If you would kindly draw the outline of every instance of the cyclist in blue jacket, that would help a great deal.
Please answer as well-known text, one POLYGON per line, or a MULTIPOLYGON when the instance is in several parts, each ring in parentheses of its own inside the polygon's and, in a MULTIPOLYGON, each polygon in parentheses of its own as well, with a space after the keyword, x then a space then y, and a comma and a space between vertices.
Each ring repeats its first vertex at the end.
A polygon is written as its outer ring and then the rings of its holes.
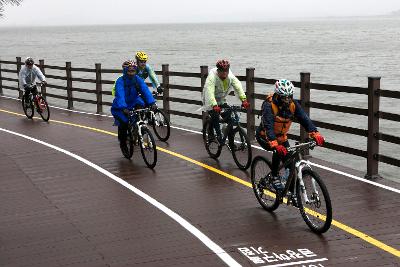
POLYGON ((143 80, 137 74, 137 64, 133 61, 125 61, 122 66, 123 70, 123 75, 118 78, 115 83, 115 97, 111 109, 112 114, 115 119, 115 123, 118 127, 118 139, 119 139, 121 148, 126 146, 127 130, 129 111, 138 108, 148 106, 152 107, 155 103, 155 100, 151 92, 143 80))

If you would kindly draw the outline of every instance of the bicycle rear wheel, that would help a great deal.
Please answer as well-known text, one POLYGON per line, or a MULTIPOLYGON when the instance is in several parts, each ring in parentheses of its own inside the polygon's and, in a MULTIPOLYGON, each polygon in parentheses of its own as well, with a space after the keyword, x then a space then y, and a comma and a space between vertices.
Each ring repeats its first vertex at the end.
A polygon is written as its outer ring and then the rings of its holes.
POLYGON ((34 106, 29 96, 29 103, 26 102, 26 100, 25 93, 22 98, 22 104, 23 110, 27 118, 32 119, 34 115, 34 106))
POLYGON ((147 166, 152 169, 156 166, 157 160, 157 152, 156 145, 154 139, 154 138, 151 133, 146 127, 142 126, 141 130, 142 138, 143 139, 139 139, 139 144, 141 149, 141 153, 144 160, 147 166))
POLYGON ((208 119, 207 119, 203 126, 202 135, 203 133, 203 140, 206 150, 210 157, 216 159, 220 156, 222 149, 222 147, 217 140, 217 135, 214 128, 211 124, 210 120, 208 119))
POLYGON ((159 140, 164 142, 167 141, 170 135, 170 123, 168 119, 163 111, 157 108, 154 112, 154 118, 153 127, 155 135, 157 136, 159 140))
POLYGON ((127 134, 125 142, 121 142, 120 140, 120 148, 122 153, 125 158, 130 159, 131 159, 133 154, 134 148, 134 143, 133 138, 132 127, 130 126, 128 126, 127 130, 127 134))
POLYGON ((332 209, 330 197, 327 189, 325 185, 322 180, 317 173, 311 170, 307 169, 302 171, 302 178, 304 183, 303 187, 298 181, 296 189, 300 212, 304 220, 313 232, 320 234, 326 232, 330 228, 332 220, 332 209))
POLYGON ((255 194, 258 201, 263 208, 268 211, 271 212, 278 208, 279 204, 280 204, 279 199, 276 195, 271 183, 272 183, 271 168, 271 162, 265 158, 261 156, 256 156, 253 161, 251 165, 251 179, 253 190, 255 194))
POLYGON ((44 121, 48 121, 50 117, 50 112, 47 101, 42 97, 44 96, 39 96, 37 101, 38 108, 38 112, 44 121))
POLYGON ((252 155, 251 145, 248 137, 244 129, 240 127, 238 127, 233 130, 232 135, 229 139, 229 145, 231 149, 232 155, 236 164, 239 168, 239 169, 244 170, 248 169, 251 163, 252 155))

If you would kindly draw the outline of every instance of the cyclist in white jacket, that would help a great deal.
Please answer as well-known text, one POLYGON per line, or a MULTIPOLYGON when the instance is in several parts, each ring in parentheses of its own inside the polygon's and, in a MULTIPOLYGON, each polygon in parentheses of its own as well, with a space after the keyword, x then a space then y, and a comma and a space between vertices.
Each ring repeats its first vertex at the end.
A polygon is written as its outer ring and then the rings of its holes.
POLYGON ((38 67, 34 65, 34 61, 31 57, 27 57, 25 61, 25 65, 23 66, 22 67, 19 73, 19 85, 21 90, 26 92, 25 95, 27 98, 31 89, 33 95, 35 96, 37 93, 37 88, 34 86, 30 86, 35 83, 37 77, 43 84, 47 84, 45 77, 41 71, 38 67))
POLYGON ((223 59, 217 61, 216 68, 211 69, 206 80, 205 85, 202 92, 203 110, 207 110, 210 115, 212 120, 212 124, 217 134, 217 138, 220 143, 222 138, 219 122, 219 115, 221 111, 221 107, 226 103, 226 96, 234 89, 237 96, 242 102, 242 106, 247 110, 250 106, 250 105, 246 98, 246 96, 242 87, 241 83, 230 70, 230 64, 228 60, 223 59))

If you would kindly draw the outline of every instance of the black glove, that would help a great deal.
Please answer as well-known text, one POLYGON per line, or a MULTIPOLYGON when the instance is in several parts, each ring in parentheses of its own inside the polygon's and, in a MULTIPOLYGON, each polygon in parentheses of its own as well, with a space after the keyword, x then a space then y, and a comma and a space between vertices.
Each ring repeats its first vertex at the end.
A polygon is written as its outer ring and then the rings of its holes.
POLYGON ((156 110, 158 108, 156 103, 154 103, 150 105, 150 109, 152 110, 156 110))
POLYGON ((23 84, 23 87, 25 90, 30 87, 29 84, 25 84, 24 86, 23 84))
POLYGON ((123 109, 123 113, 126 115, 129 115, 129 109, 125 109, 127 108, 123 109))
POLYGON ((163 87, 162 89, 161 85, 157 87, 157 92, 158 94, 162 94, 163 92, 163 87))
POLYGON ((47 83, 47 81, 43 80, 41 83, 41 85, 46 85, 47 83))

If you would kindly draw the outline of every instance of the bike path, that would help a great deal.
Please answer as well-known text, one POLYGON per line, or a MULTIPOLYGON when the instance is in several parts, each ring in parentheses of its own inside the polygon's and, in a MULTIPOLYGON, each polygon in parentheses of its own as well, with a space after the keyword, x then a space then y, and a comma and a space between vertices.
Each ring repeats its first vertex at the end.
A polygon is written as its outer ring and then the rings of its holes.
MULTIPOLYGON (((139 153, 135 152, 133 164, 121 157, 115 137, 101 133, 53 122, 46 124, 38 120, 32 122, 21 116, 0 112, 1 126, 33 136, 39 136, 50 143, 55 144, 89 159, 151 195, 200 227, 204 233, 230 253, 238 261, 243 265, 256 266, 293 262, 297 256, 298 262, 307 259, 311 260, 328 258, 326 261, 316 262, 325 266, 397 266, 398 258, 354 236, 335 227, 322 236, 318 236, 310 232, 296 209, 282 206, 273 214, 268 213, 260 208, 250 188, 186 161, 164 153, 159 152, 159 160, 154 172, 146 168, 139 153), (288 250, 298 252, 291 257, 292 261, 286 260, 282 254, 288 250), (260 255, 265 257, 264 263, 257 264, 253 262, 260 255), (305 256, 296 250, 305 249, 312 251, 305 256)), ((397 194, 317 169, 328 186, 333 204, 334 219, 366 233, 395 248, 399 247, 398 214, 395 207, 399 199, 397 194)), ((219 164, 213 160, 208 158, 199 135, 173 129, 167 148, 228 172, 245 181, 249 181, 248 173, 237 170, 231 156, 225 150, 222 154, 219 164)), ((89 115, 81 115, 52 109, 52 119, 87 125, 110 131, 115 131, 109 118, 99 118, 89 115)), ((2 108, 21 113, 19 102, 0 100, 2 108)))

